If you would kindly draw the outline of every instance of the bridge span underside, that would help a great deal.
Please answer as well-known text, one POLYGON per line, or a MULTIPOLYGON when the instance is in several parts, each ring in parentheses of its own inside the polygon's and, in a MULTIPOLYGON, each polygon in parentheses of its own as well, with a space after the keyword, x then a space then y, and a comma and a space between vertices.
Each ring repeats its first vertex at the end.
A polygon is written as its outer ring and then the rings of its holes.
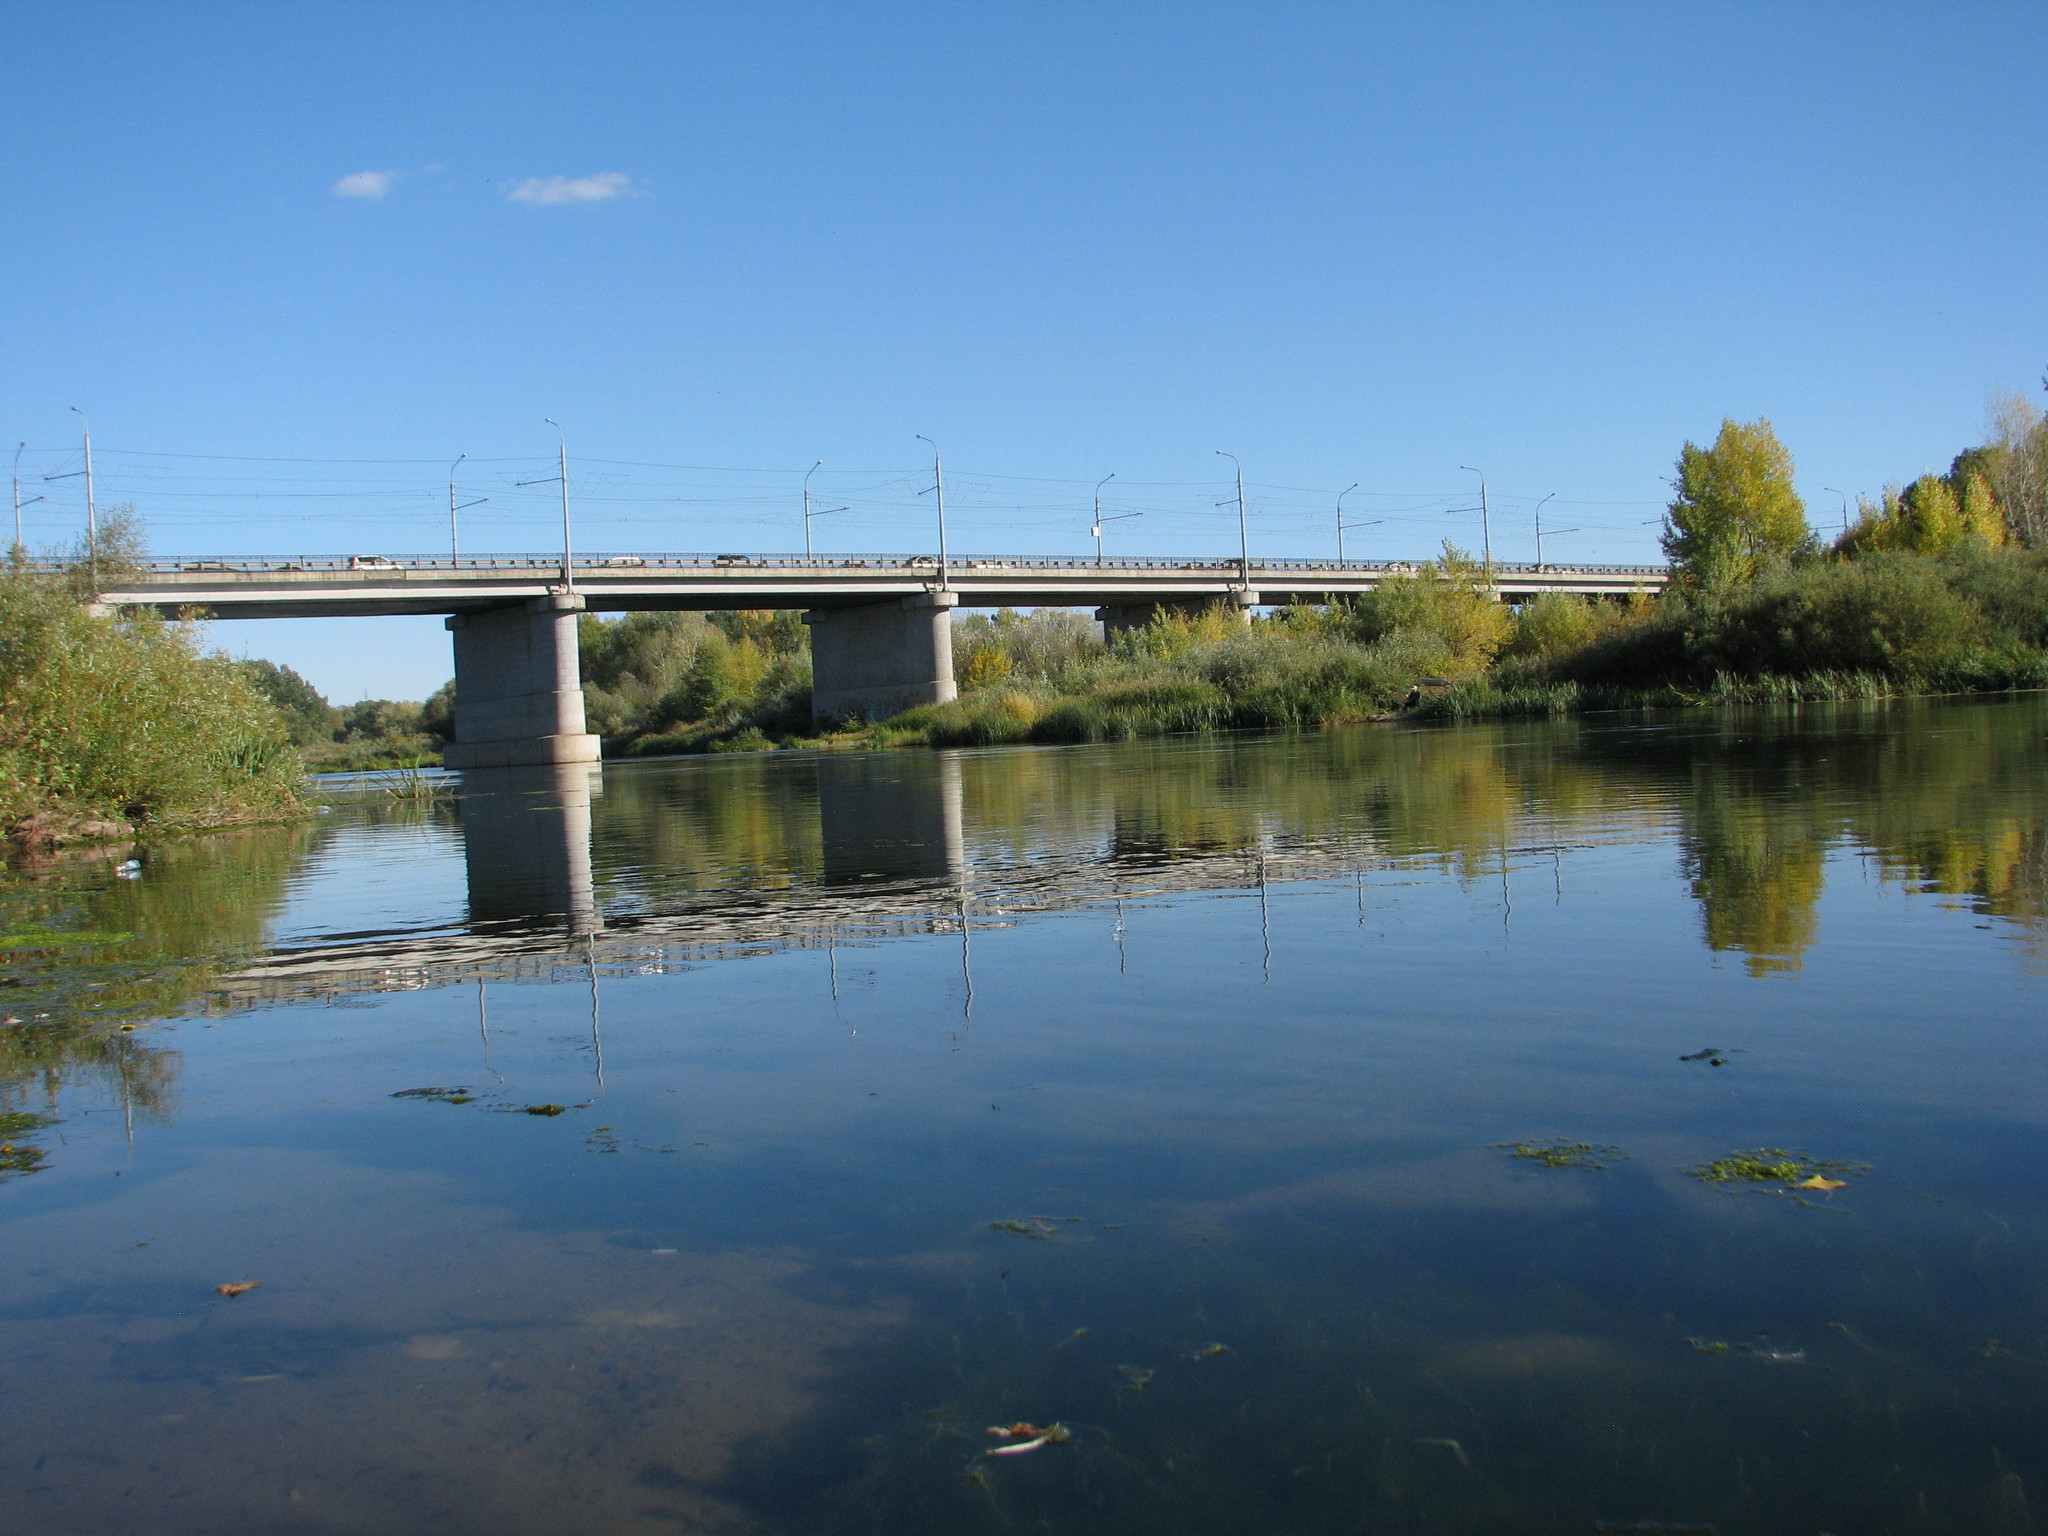
MULTIPOLYGON (((812 640, 815 716, 822 721, 884 716, 953 697, 950 611, 956 607, 1089 607, 1112 630, 1139 626, 1161 611, 1228 605, 1247 617, 1255 606, 1327 601, 1368 592, 1390 576, 1411 576, 1425 567, 1388 562, 995 559, 906 556, 839 557, 638 555, 585 556, 565 570, 560 557, 499 555, 452 558, 149 561, 101 595, 101 603, 223 619, 444 614, 453 633, 457 700, 450 768, 510 767, 596 760, 599 744, 586 730, 578 669, 576 615, 583 611, 804 609, 812 640)), ((1547 591, 1612 598, 1661 590, 1667 573, 1659 567, 1499 565, 1490 572, 1497 594, 1511 604, 1547 591)))

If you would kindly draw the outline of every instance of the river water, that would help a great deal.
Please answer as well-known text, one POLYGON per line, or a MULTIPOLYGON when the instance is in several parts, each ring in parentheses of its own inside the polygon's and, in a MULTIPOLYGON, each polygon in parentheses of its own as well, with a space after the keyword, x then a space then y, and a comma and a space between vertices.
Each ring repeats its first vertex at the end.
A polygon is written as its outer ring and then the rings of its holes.
POLYGON ((427 805, 341 796, 311 826, 165 844, 132 869, 80 856, 11 879, 0 1057, 0 1530, 11 1536, 269 1532, 1253 1533, 2024 1533, 2048 1490, 2048 1076, 2040 1040, 2048 956, 2048 698, 2031 697, 937 754, 732 756, 471 784, 427 805), (1762 1180, 1689 1173, 1764 1148, 1762 1180))

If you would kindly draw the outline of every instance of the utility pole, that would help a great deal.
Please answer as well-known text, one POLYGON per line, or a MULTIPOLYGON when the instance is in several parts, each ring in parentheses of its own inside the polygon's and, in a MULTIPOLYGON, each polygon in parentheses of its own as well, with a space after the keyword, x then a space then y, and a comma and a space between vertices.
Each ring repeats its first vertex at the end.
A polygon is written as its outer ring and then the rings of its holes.
POLYGON ((83 434, 84 481, 88 519, 88 557, 90 582, 96 597, 98 589, 97 572, 97 552, 96 509, 89 419, 79 407, 70 408, 81 415, 83 434))
POLYGON ((1342 501, 1344 497, 1357 489, 1359 484, 1355 482, 1337 495, 1336 503, 1337 558, 1340 565, 1344 563, 1344 542, 1343 538, 1345 527, 1343 520, 1342 501))
POLYGON ((520 486, 537 485, 559 480, 561 491, 563 538, 562 582, 565 593, 574 593, 569 498, 565 434, 559 423, 552 418, 544 418, 547 424, 557 426, 559 446, 558 476, 516 483, 520 486))
POLYGON ((47 499, 41 495, 33 496, 26 502, 22 499, 19 475, 20 454, 25 450, 26 442, 20 442, 13 460, 12 489, 14 527, 14 538, 10 553, 17 562, 24 553, 22 518, 22 507, 47 499))
POLYGON ((819 459, 806 473, 803 479, 802 498, 802 508, 806 558, 807 562, 812 558, 810 480, 817 468, 822 467, 823 459, 819 459))
POLYGON ((1539 570, 1543 568, 1541 509, 1548 500, 1553 499, 1556 493, 1552 492, 1546 495, 1537 505, 1534 516, 1535 520, 1536 563, 1539 570))
POLYGON ((935 441, 922 434, 916 434, 917 438, 932 445, 934 449, 934 463, 936 504, 938 523, 940 553, 939 590, 946 590, 949 584, 949 563, 943 489, 942 457, 935 441))
MULTIPOLYGON (((1218 456, 1232 457, 1236 472, 1236 487, 1235 500, 1240 526, 1241 547, 1240 570, 1242 589, 1249 592, 1248 524, 1247 525, 1241 464, 1236 455, 1217 449, 1218 456)), ((1228 505, 1227 501, 1218 505, 1228 505)))
POLYGON ((1841 518, 1843 534, 1846 538, 1849 528, 1846 493, 1831 487, 1823 487, 1824 491, 1838 495, 1841 499, 1841 518))
POLYGON ((461 510, 486 503, 489 498, 481 498, 457 505, 456 469, 467 457, 466 451, 451 465, 448 490, 451 544, 451 562, 459 567, 459 541, 457 523, 457 513, 461 510))
POLYGON ((1090 531, 1097 544, 1097 564, 1100 568, 1104 563, 1103 531, 1102 526, 1106 520, 1123 520, 1142 517, 1142 512, 1114 514, 1105 520, 1101 510, 1101 489, 1116 476, 1114 471, 1096 485, 1094 499, 1094 521, 1090 531))
POLYGON ((1480 480, 1484 567, 1489 582, 1491 582, 1493 567, 1490 543, 1490 514, 1486 478, 1483 472, 1468 466, 1459 466, 1467 471, 1479 475, 1480 480))

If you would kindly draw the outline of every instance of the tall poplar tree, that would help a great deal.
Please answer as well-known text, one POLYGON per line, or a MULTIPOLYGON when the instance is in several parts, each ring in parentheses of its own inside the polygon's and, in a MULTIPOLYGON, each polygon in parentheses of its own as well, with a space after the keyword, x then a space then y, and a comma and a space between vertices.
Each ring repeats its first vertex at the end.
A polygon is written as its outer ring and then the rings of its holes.
POLYGON ((1676 493, 1669 507, 1662 542, 1665 553, 1681 576, 1696 583, 1749 579, 1774 560, 1791 556, 1812 542, 1802 501, 1794 488, 1792 459, 1765 418, 1747 424, 1724 419, 1713 445, 1705 449, 1687 441, 1677 461, 1676 493))

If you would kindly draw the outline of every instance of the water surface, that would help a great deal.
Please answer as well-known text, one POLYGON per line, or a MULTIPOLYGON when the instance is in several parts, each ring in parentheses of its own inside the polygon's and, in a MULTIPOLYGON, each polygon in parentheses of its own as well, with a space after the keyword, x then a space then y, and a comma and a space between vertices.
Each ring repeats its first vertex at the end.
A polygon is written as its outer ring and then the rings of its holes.
POLYGON ((0 1171, 0 1530, 17 1533, 524 1532, 2025 1532, 2047 1486, 2048 1236, 2040 1193, 2048 1083, 2038 1038, 2048 926, 2048 699, 2025 698, 978 752, 710 759, 471 781, 432 807, 337 801, 313 826, 166 845, 133 870, 78 857, 13 880, 0 1101, 15 1128, 0 1171), (1684 1171, 1758 1147, 1841 1163, 1842 1189, 1708 1184, 1684 1171), (1068 1442, 998 1458, 989 1425, 1064 1424, 1068 1442), (1550 1137, 1605 1150, 1550 1168, 1507 1148, 1550 1137))

